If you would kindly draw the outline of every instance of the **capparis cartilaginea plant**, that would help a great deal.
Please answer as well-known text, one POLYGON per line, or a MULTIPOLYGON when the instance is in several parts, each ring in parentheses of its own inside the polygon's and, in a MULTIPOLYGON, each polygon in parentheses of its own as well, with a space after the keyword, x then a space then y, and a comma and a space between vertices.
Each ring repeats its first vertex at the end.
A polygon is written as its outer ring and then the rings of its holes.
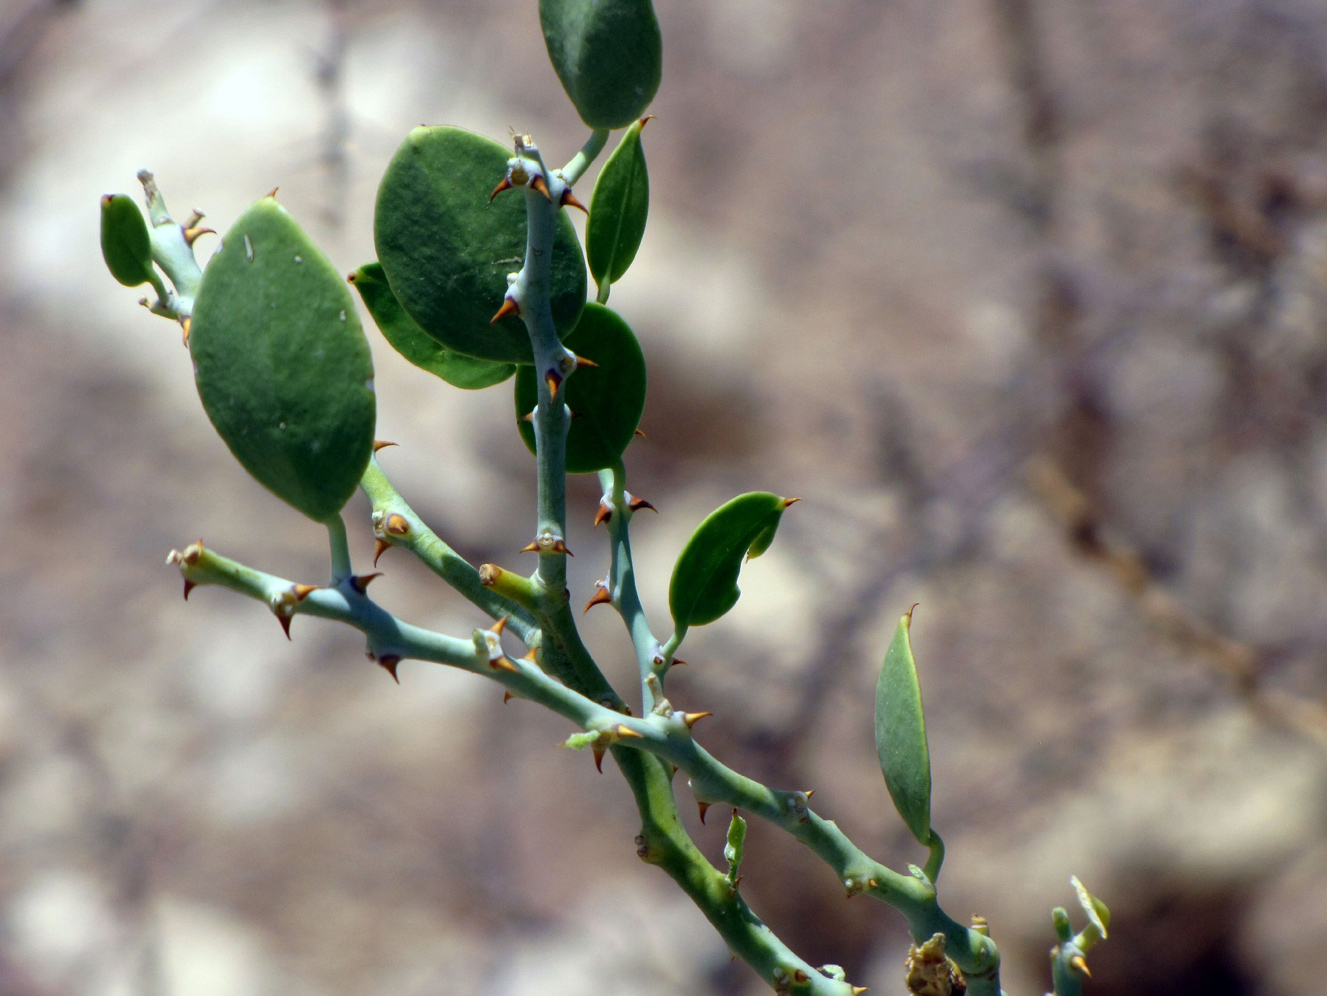
MULTIPOLYGON (((931 771, 918 676, 905 613, 884 656, 874 711, 878 756, 889 796, 929 859, 901 874, 872 859, 809 804, 810 793, 767 787, 723 765, 697 742, 692 728, 708 713, 676 710, 664 692, 688 629, 717 621, 737 603, 742 565, 767 550, 792 499, 763 491, 740 495, 708 515, 679 553, 668 588, 672 633, 659 640, 638 598, 628 527, 635 513, 652 505, 627 491, 624 462, 646 402, 646 360, 630 324, 607 305, 612 285, 627 273, 645 232, 650 188, 642 135, 661 74, 661 34, 650 0, 540 0, 539 12, 550 60, 591 135, 565 166, 551 169, 530 135, 516 135, 513 149, 457 127, 420 127, 409 133, 389 164, 378 189, 374 225, 377 258, 343 278, 271 194, 236 219, 203 269, 194 255, 201 215, 176 223, 150 173, 141 173, 148 219, 126 194, 102 199, 102 249, 111 274, 125 286, 152 286, 142 304, 182 325, 204 410, 241 465, 274 494, 329 529, 331 576, 324 584, 300 584, 245 566, 196 543, 168 555, 183 575, 185 596, 197 585, 218 585, 266 603, 288 634, 295 614, 338 620, 365 633, 369 657, 393 675, 404 658, 448 664, 495 681, 510 695, 540 703, 575 724, 566 745, 613 757, 633 794, 642 820, 636 853, 674 878, 736 953, 777 993, 845 996, 862 992, 835 965, 811 966, 783 944, 746 904, 740 887, 747 812, 788 831, 828 864, 849 896, 866 895, 902 912, 914 939, 906 982, 914 993, 998 996, 1000 955, 983 918, 965 927, 943 911, 936 892, 945 849, 931 822, 931 771), (350 285, 390 344, 407 360, 459 389, 478 390, 514 380, 515 425, 535 457, 537 510, 533 537, 523 551, 538 555, 533 574, 466 562, 422 521, 395 489, 376 459, 374 371, 350 285), (597 472, 603 491, 593 522, 606 525, 609 568, 587 604, 612 604, 634 642, 642 712, 635 716, 581 640, 566 579, 566 477, 597 472), (367 594, 373 575, 354 573, 341 511, 357 486, 371 499, 376 560, 390 546, 406 548, 494 622, 459 638, 401 622, 367 594), (721 870, 704 858, 678 818, 675 785, 680 770, 702 814, 718 803, 733 810, 721 870), (588 209, 573 191, 617 128, 623 133, 597 176, 588 209), (585 252, 565 212, 569 207, 588 211, 585 252), (525 645, 523 657, 506 653, 504 632, 525 645)), ((1108 909, 1073 879, 1088 925, 1076 934, 1064 909, 1053 910, 1052 978, 1055 996, 1080 996, 1089 949, 1107 935, 1108 909)))

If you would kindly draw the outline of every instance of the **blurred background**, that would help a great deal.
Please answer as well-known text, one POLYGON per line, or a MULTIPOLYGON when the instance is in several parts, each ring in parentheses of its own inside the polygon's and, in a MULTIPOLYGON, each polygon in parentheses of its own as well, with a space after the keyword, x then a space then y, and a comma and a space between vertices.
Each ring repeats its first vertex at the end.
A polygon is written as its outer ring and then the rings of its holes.
MULTIPOLYGON (((672 558, 704 513, 753 488, 800 496, 771 551, 744 571, 738 608, 689 637, 669 697, 688 710, 711 710, 700 740, 734 767, 784 788, 803 788, 868 851, 898 868, 923 856, 889 806, 872 746, 871 694, 889 632, 909 603, 928 710, 938 826, 950 846, 941 889, 951 914, 989 917, 1013 996, 1045 992, 1052 905, 1073 905, 1073 872, 1113 907, 1112 938, 1091 956, 1095 996, 1289 996, 1320 992, 1327 911, 1327 6, 1317 0, 817 0, 657 0, 665 41, 665 79, 645 133, 653 200, 645 247, 611 299, 641 335, 651 369, 645 433, 628 453, 629 488, 660 508, 633 529, 644 599, 662 632, 672 558)), ((301 617, 288 644, 264 607, 212 588, 185 602, 165 552, 195 539, 252 565, 305 582, 326 576, 325 535, 245 477, 202 415, 178 327, 148 314, 102 268, 96 200, 152 168, 177 218, 198 207, 219 230, 271 188, 345 273, 369 260, 376 180, 405 132, 420 123, 532 132, 552 162, 566 161, 586 137, 544 56, 534 0, 0 0, 0 882, 0 991, 4 996, 747 995, 765 991, 664 875, 635 858, 635 813, 620 776, 558 746, 568 725, 468 675, 406 662, 399 687, 364 658, 359 634, 301 617)), ((471 561, 518 566, 533 523, 533 461, 515 434, 509 386, 464 394, 405 364, 373 330, 385 468, 417 511, 471 561)), ((753 822, 742 888, 758 913, 811 963, 836 962, 875 994, 902 993, 903 923, 888 907, 844 896, 828 870, 785 837, 753 822)), ((462 634, 483 620, 401 551, 388 551, 374 595, 407 620, 462 634)), ((592 478, 571 484, 573 599, 587 600, 607 561, 592 478)), ((586 616, 587 638, 620 688, 635 687, 628 640, 609 609, 586 616)), ((701 827, 681 779, 681 809, 705 851, 720 862, 725 818, 701 827)), ((373 544, 361 496, 347 509, 358 567, 367 569, 373 544)))

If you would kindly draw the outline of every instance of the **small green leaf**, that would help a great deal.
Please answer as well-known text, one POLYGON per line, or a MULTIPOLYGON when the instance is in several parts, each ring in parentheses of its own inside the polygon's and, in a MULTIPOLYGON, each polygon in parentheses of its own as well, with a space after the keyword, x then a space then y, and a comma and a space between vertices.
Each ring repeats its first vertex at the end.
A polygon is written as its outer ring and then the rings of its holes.
MULTIPOLYGON (((634 436, 644 408, 646 393, 646 368, 643 353, 634 333, 623 319, 606 306, 592 303, 587 304, 577 327, 565 340, 566 348, 598 365, 579 367, 566 383, 565 403, 576 416, 569 427, 566 448, 566 465, 568 473, 590 473, 616 465, 634 436)), ((538 402, 537 374, 533 366, 525 365, 518 370, 515 382, 515 406, 518 419, 531 412, 538 402)), ((535 452, 534 430, 530 422, 518 422, 519 431, 531 452, 535 452)))
POLYGON ((876 693, 875 734, 880 764, 889 793, 901 817, 919 843, 929 846, 931 842, 930 814, 931 794, 930 762, 919 681, 909 639, 911 610, 901 618, 885 658, 876 693))
POLYGON ((738 496, 711 513, 700 525, 680 554, 673 571, 669 591, 670 609, 679 632, 691 626, 708 624, 721 617, 735 605, 741 595, 737 583, 744 556, 760 541, 767 547, 784 511, 795 499, 785 499, 768 492, 753 492, 738 496))
POLYGON ((101 244, 104 260, 114 278, 124 286, 135 287, 154 280, 155 272, 152 262, 150 238, 146 223, 136 203, 127 195, 106 195, 101 198, 101 244))
POLYGON ((1110 919, 1110 912, 1106 904, 1090 893, 1076 876, 1071 876, 1071 882, 1077 894, 1081 906, 1089 921, 1088 925, 1075 937, 1074 942, 1084 953, 1091 950, 1095 945, 1108 936, 1107 930, 1110 919))
MULTIPOLYGON (((413 130, 395 154, 380 183, 375 212, 375 241, 379 259, 395 297, 413 320, 429 335, 448 348, 476 358, 505 363, 532 363, 532 353, 527 328, 519 317, 509 316, 490 326, 507 293, 507 274, 521 269, 525 251, 526 209, 522 192, 509 192, 490 202, 491 191, 503 177, 512 151, 483 136, 455 127, 421 127, 413 130)), ((555 233, 550 288, 552 315, 560 335, 565 337, 575 326, 585 302, 587 284, 584 259, 571 221, 560 211, 555 233)))
POLYGON ((619 280, 633 261, 641 243, 646 225, 649 200, 649 177, 640 136, 644 120, 632 124, 600 172, 593 192, 586 232, 586 253, 591 273, 600 288, 601 299, 606 286, 619 280))
POLYGON ((348 278, 357 290, 378 327, 391 345, 412 364, 439 377, 451 385, 468 390, 480 389, 506 381, 516 370, 516 365, 477 359, 449 349, 425 333, 403 309, 393 294, 380 264, 370 263, 364 265, 348 278))
POLYGON ((650 0, 539 0, 540 19, 550 60, 568 95, 584 122, 592 128, 620 128, 642 115, 659 88, 662 66, 662 43, 658 22, 650 0))
POLYGON ((308 517, 322 521, 339 512, 355 489, 371 455, 375 420, 372 359, 351 297, 340 275, 281 206, 270 196, 255 203, 225 235, 220 248, 206 268, 193 313, 190 344, 199 394, 210 419, 239 462, 262 484, 308 517))
POLYGON ((743 857, 747 826, 746 821, 734 810, 727 834, 724 856, 729 866, 727 877, 731 886, 735 889, 740 875, 740 867, 743 857))

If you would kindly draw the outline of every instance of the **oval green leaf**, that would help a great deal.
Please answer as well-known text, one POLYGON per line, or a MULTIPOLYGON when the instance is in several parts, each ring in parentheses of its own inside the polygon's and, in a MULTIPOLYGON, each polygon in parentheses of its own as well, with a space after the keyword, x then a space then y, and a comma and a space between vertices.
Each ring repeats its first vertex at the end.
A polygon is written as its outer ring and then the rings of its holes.
POLYGON ((258 201, 234 224, 206 268, 193 313, 189 344, 199 393, 208 416, 239 462, 262 484, 308 517, 321 521, 337 514, 353 493, 371 456, 375 423, 375 401, 371 355, 348 290, 339 274, 276 200, 270 197, 258 201))
POLYGON ((404 310, 394 296, 380 264, 370 262, 349 276, 349 281, 357 290, 378 327, 393 348, 412 364, 439 377, 451 385, 468 390, 480 389, 506 381, 516 370, 516 365, 477 359, 449 349, 425 333, 404 310))
MULTIPOLYGON (((451 350, 476 358, 503 363, 531 363, 533 358, 528 333, 521 318, 509 315, 491 327, 490 321, 502 305, 508 288, 507 274, 521 269, 525 251, 526 213, 523 193, 511 191, 489 202, 493 189, 504 176, 511 150, 478 134, 454 127, 421 127, 413 130, 395 154, 380 183, 375 212, 375 240, 378 256, 394 295, 411 318, 429 335, 451 350)), ((555 325, 563 338, 574 328, 585 302, 587 283, 584 260, 574 228, 562 211, 556 224, 549 298, 555 325)))
MULTIPOLYGON (((566 383, 565 402, 575 415, 569 428, 566 449, 566 465, 568 473, 590 473, 616 465, 633 438, 644 408, 646 393, 646 367, 642 350, 632 330, 622 318, 605 306, 592 303, 587 304, 577 327, 564 341, 568 349, 598 365, 579 367, 566 383)), ((537 404, 537 382, 534 367, 526 364, 518 370, 515 383, 515 405, 518 418, 531 412, 537 404)), ((531 452, 535 452, 534 430, 530 422, 518 422, 519 431, 531 452)))
POLYGON ((674 567, 669 590, 670 609, 679 632, 691 626, 708 624, 721 617, 735 605, 741 595, 737 583, 744 557, 754 548, 757 555, 768 547, 785 509, 797 499, 784 499, 769 492, 753 492, 738 496, 711 513, 701 524, 685 546, 674 567))
POLYGON ((586 253, 591 273, 599 287, 602 300, 606 286, 619 280, 633 261, 641 243, 647 222, 649 195, 649 177, 640 136, 644 121, 636 121, 625 133, 621 141, 600 172, 593 192, 586 232, 586 253))
POLYGON ((592 128, 622 128, 643 114, 659 88, 662 65, 662 43, 658 22, 650 0, 539 0, 540 19, 549 56, 560 80, 583 121, 592 128))
POLYGON ((875 734, 880 764, 889 793, 899 814, 920 844, 930 846, 932 836, 930 823, 931 781, 929 754, 919 682, 909 639, 911 609, 901 619, 886 654, 876 691, 875 734))
POLYGON ((124 286, 135 287, 153 280, 155 273, 152 263, 150 237, 146 223, 136 203, 127 195, 106 195, 101 198, 101 246, 105 262, 113 277, 124 286))

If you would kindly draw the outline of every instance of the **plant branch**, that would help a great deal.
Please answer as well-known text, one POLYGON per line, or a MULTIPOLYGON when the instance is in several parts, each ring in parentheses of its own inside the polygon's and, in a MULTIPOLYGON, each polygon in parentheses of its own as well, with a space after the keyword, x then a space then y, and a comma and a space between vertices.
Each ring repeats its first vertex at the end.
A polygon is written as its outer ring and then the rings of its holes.
POLYGON ((509 627, 529 647, 538 641, 538 625, 531 613, 515 602, 481 583, 479 572, 428 527, 396 490, 373 456, 359 484, 372 503, 372 521, 375 534, 380 544, 404 547, 411 552, 425 565, 462 596, 494 619, 510 616, 509 627))

